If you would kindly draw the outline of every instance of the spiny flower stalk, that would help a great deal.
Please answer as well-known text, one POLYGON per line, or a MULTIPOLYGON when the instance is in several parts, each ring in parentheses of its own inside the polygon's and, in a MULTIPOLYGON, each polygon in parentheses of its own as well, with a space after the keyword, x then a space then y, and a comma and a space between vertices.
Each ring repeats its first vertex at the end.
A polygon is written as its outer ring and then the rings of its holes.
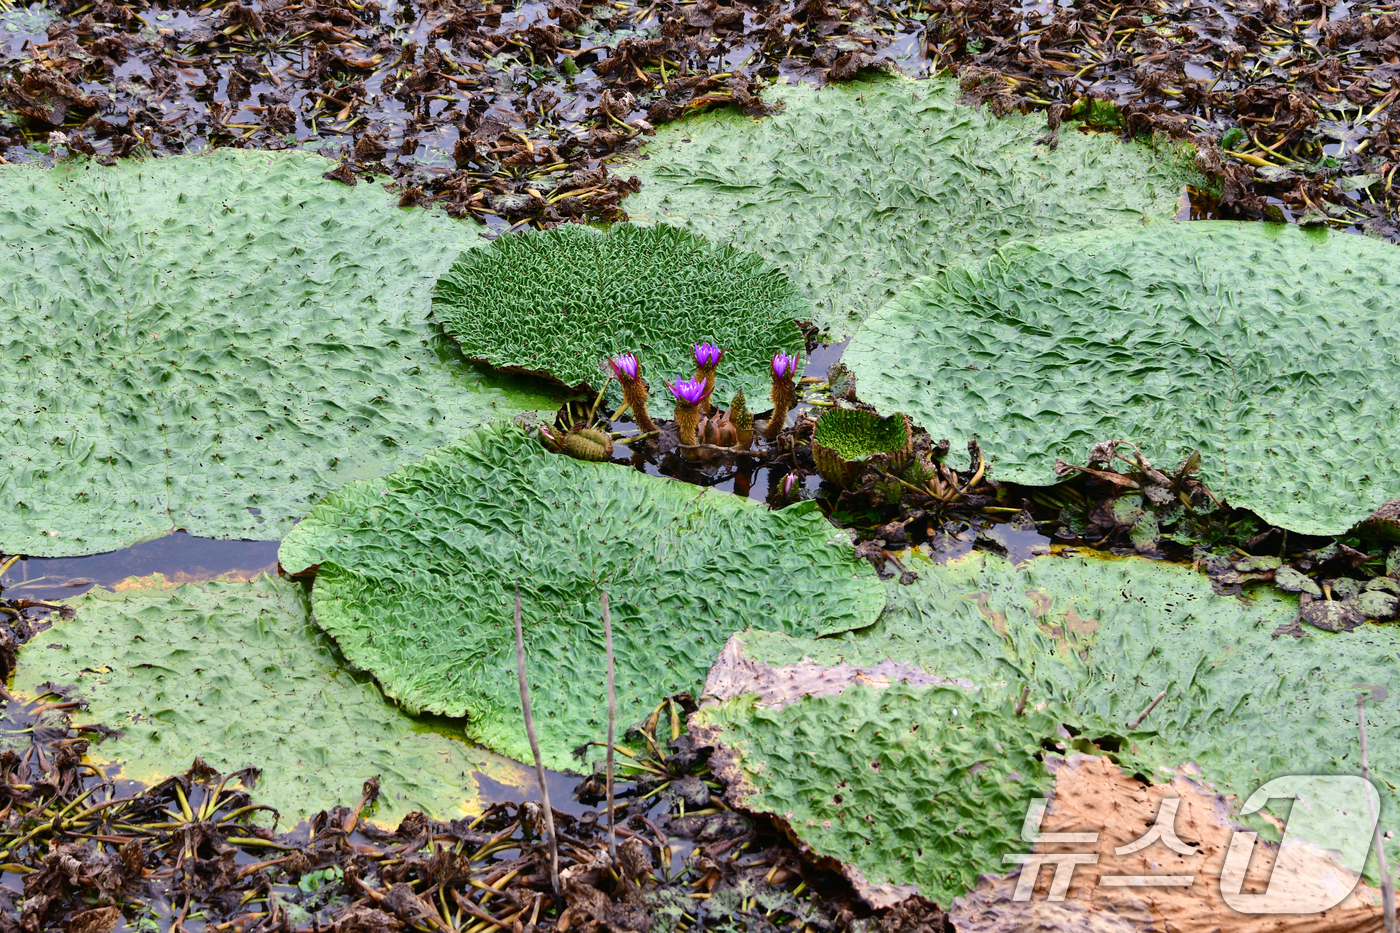
POLYGON ((693 350, 697 369, 695 379, 705 382, 706 392, 705 397, 700 405, 701 411, 708 414, 710 410, 709 397, 714 388, 715 380, 715 374, 717 367, 724 357, 725 351, 718 346, 705 342, 694 344, 693 350))
POLYGON ((632 409, 635 422, 643 433, 653 433, 658 430, 647 410, 648 389, 645 381, 640 376, 640 364, 638 359, 633 353, 624 353, 606 361, 623 390, 625 405, 614 417, 618 417, 628 406, 632 409))
POLYGON ((795 379, 798 361, 795 356, 780 352, 774 355, 772 362, 772 384, 770 395, 773 405, 773 413, 764 431, 765 436, 772 438, 777 436, 785 427, 788 413, 796 402, 795 379))
POLYGON ((665 383, 676 399, 676 422, 680 443, 689 446, 698 444, 699 410, 698 406, 709 397, 704 379, 691 379, 665 383))

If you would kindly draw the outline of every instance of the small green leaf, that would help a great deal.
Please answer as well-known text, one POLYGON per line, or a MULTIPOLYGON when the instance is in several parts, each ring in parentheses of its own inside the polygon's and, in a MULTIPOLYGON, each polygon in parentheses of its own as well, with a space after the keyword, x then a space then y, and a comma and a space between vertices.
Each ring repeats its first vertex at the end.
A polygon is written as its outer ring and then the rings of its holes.
MULTIPOLYGON (((739 387, 758 397, 767 396, 770 363, 775 352, 800 353, 804 343, 795 322, 811 315, 783 274, 752 255, 710 243, 673 227, 616 225, 603 233, 572 223, 550 230, 501 237, 485 248, 464 252, 436 285, 432 313, 468 356, 497 366, 548 375, 569 386, 598 390, 604 384, 606 357, 629 351, 640 357, 657 403, 664 403, 664 378, 690 377, 695 371, 693 344, 708 340, 727 351, 715 381, 721 398, 739 387)), ((615 405, 622 397, 614 381, 608 397, 615 405)))

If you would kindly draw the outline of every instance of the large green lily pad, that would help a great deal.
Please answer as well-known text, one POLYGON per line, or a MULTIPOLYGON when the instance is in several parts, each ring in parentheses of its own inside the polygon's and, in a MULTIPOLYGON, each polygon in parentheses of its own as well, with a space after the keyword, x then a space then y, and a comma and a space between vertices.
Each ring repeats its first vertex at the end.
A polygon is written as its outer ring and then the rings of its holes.
POLYGON ((411 718, 386 699, 369 676, 349 672, 332 641, 311 622, 309 601, 300 585, 264 575, 249 582, 214 582, 165 587, 159 577, 131 581, 116 591, 96 589, 71 601, 77 617, 61 621, 22 648, 14 687, 22 693, 37 695, 46 683, 71 685, 87 705, 80 719, 121 729, 121 735, 92 746, 95 758, 120 762, 123 777, 150 783, 185 770, 197 755, 224 772, 251 766, 263 769, 253 793, 254 801, 279 809, 284 827, 335 804, 356 805, 365 780, 379 777, 382 793, 372 818, 393 826, 409 810, 422 810, 443 820, 481 811, 480 776, 517 787, 534 782, 524 768, 465 743, 449 731, 411 718))
POLYGON ((883 592, 868 564, 855 559, 850 540, 808 505, 772 512, 749 500, 605 463, 588 463, 549 453, 520 429, 512 425, 484 429, 381 480, 348 485, 324 498, 282 544, 278 560, 291 572, 319 564, 313 596, 314 617, 338 642, 349 661, 370 672, 407 708, 469 717, 472 737, 506 756, 529 758, 519 706, 512 616, 515 586, 520 588, 535 717, 545 758, 551 767, 569 767, 573 747, 605 735, 604 642, 598 594, 605 588, 610 595, 617 665, 618 721, 625 726, 642 718, 661 696, 699 688, 711 658, 728 635, 759 619, 772 630, 813 636, 868 625, 883 607, 883 592))
POLYGON ((783 113, 756 121, 729 110, 666 125, 629 168, 644 184, 625 204, 633 220, 669 223, 755 252, 784 269, 814 306, 814 321, 839 340, 910 281, 965 256, 985 254, 1014 239, 1172 217, 1183 185, 1202 181, 1175 156, 1103 135, 1083 135, 1067 123, 1055 148, 1037 143, 1047 133, 1043 115, 1001 117, 957 103, 957 80, 884 78, 815 89, 805 85, 778 88, 767 95, 787 105, 783 113))
POLYGON ((321 178, 330 163, 309 153, 220 152, 152 161, 124 160, 110 169, 82 159, 52 168, 0 166, 0 551, 67 557, 114 549, 180 529, 209 537, 279 538, 304 514, 314 496, 352 479, 382 474, 486 421, 553 404, 523 380, 487 377, 459 360, 440 358, 428 320, 431 285, 461 250, 483 243, 473 227, 421 209, 402 209, 377 185, 348 186, 321 178))
MULTIPOLYGON (((705 340, 727 350, 716 377, 717 398, 727 398, 738 388, 755 397, 771 385, 769 367, 775 352, 800 353, 804 342, 795 321, 808 318, 808 307, 784 275, 752 254, 708 243, 702 238, 668 226, 638 227, 621 223, 604 232, 577 225, 502 237, 487 248, 464 253, 436 285, 432 314, 458 342, 466 356, 501 367, 548 375, 571 387, 600 389, 608 372, 604 359, 627 351, 638 354, 660 403, 664 378, 689 378, 695 371, 694 344, 705 340)), ((613 382, 609 398, 620 401, 620 391, 613 382)))
MULTIPOLYGON (((1101 754, 1116 743, 1087 741, 1116 736, 1123 770, 1155 776, 1193 763, 1218 791, 1245 799, 1264 782, 1285 774, 1359 773, 1355 696, 1370 684, 1389 685, 1390 698, 1368 708, 1370 766, 1381 777, 1400 769, 1400 744, 1387 739, 1400 727, 1400 629, 1372 624, 1340 636, 1305 627, 1299 638, 1273 633, 1296 617, 1296 599, 1262 587, 1245 600, 1213 593, 1209 580, 1187 568, 1139 560, 1042 557, 1017 567, 999 556, 976 552, 946 566, 911 557, 921 578, 911 586, 889 585, 891 604, 874 627, 832 638, 800 639, 763 631, 744 632, 739 656, 727 650, 713 674, 740 672, 727 691, 773 688, 762 706, 753 691, 701 710, 691 722, 726 747, 744 805, 783 816, 818 853, 857 867, 870 884, 911 885, 943 904, 974 885, 978 872, 1003 873, 1002 855, 1027 850, 1019 835, 1029 799, 1047 793, 1052 779, 1032 755, 1048 748, 1101 754), (1167 695, 1136 730, 1128 726, 1163 689, 1167 695), (1024 716, 1016 717, 1014 704, 1028 686, 1024 716), (825 695, 799 696, 803 682, 825 695), (888 678, 887 689, 868 685, 888 678)), ((1395 788, 1380 784, 1385 808, 1397 805, 1395 788)))
POLYGON ((1400 420, 1400 249, 1359 236, 1308 232, 1294 226, 1204 222, 1127 227, 1022 245, 919 281, 869 320, 848 347, 844 360, 856 373, 861 398, 886 411, 902 410, 934 436, 951 438, 955 451, 972 436, 980 440, 995 479, 1030 484, 1053 483, 1055 458, 1082 465, 1091 445, 1110 438, 1134 441, 1160 467, 1173 468, 1195 448, 1203 454, 1202 478, 1217 495, 1285 528, 1311 534, 1340 535, 1400 492, 1400 468, 1394 443, 1400 420))

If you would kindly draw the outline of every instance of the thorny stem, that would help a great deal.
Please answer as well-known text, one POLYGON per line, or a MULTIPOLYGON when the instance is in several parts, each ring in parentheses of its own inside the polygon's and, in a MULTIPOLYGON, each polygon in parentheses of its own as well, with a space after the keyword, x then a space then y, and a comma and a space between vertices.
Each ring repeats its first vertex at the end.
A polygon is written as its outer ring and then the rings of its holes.
MULTIPOLYGON (((1371 815, 1374 823, 1373 839, 1377 860, 1377 866, 1381 884, 1385 929, 1385 933, 1397 933, 1396 905, 1394 890, 1383 847, 1383 838, 1376 809, 1375 798, 1368 792, 1367 797, 1371 815)), ((1365 727, 1364 708, 1366 693, 1361 693, 1357 697, 1359 741, 1361 758, 1362 778, 1370 783, 1365 727)))
POLYGON ((608 376, 596 397, 589 411, 587 421, 585 427, 591 427, 597 411, 598 407, 602 402, 607 388, 611 381, 611 376, 608 376))
POLYGON ((633 417, 635 422, 644 435, 658 432, 658 430, 647 409, 648 392, 639 372, 637 379, 627 382, 619 380, 624 392, 624 404, 613 417, 614 421, 630 406, 633 412, 633 417))
POLYGON ((614 751, 616 708, 614 655, 608 593, 604 590, 601 595, 601 601, 606 650, 607 671, 606 675, 608 708, 606 774, 607 811, 609 824, 609 854, 615 868, 617 862, 616 839, 616 820, 614 804, 614 751))
POLYGON ((535 762, 536 774, 540 790, 551 857, 551 885, 556 894, 560 892, 558 850, 557 840, 541 754, 534 725, 530 701, 522 627, 522 607, 518 584, 515 589, 515 603, 514 620, 517 654, 517 665, 524 723, 535 762))
POLYGON ((698 439, 697 435, 699 415, 698 407, 678 401, 675 412, 675 419, 680 445, 691 447, 698 446, 698 439))
POLYGON ((792 405, 795 400, 795 390, 790 377, 784 380, 774 379, 770 393, 770 398, 773 405, 773 411, 769 421, 763 432, 764 436, 771 438, 776 437, 786 426, 787 416, 792 405))

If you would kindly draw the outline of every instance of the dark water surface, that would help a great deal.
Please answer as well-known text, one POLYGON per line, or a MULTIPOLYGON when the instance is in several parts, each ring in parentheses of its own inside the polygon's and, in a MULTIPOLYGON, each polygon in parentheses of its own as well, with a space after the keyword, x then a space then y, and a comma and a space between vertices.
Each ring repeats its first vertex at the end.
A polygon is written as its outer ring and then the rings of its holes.
MULTIPOLYGON (((615 446, 614 461, 628 460, 633 467, 650 475, 670 477, 704 487, 710 487, 762 502, 767 500, 771 488, 792 470, 786 465, 760 466, 757 458, 736 457, 730 462, 714 464, 690 464, 673 456, 657 461, 630 450, 625 437, 615 446)), ((814 406, 804 400, 803 390, 816 382, 825 381, 828 367, 842 359, 848 340, 816 347, 805 360, 803 379, 809 381, 806 386, 799 385, 799 401, 789 414, 788 423, 792 423, 800 412, 811 410, 814 406)), ((817 491, 823 481, 815 474, 802 478, 809 497, 817 491)), ((766 398, 750 399, 750 410, 760 413, 770 407, 771 402, 766 398)), ((636 425, 629 421, 614 423, 613 431, 636 434, 636 425)))
POLYGON ((6 597, 48 601, 77 596, 96 585, 110 587, 129 577, 143 577, 158 573, 173 583, 197 582, 224 576, 236 579, 250 579, 261 572, 277 572, 278 541, 223 540, 191 536, 182 530, 117 551, 81 557, 61 558, 23 558, 13 564, 0 580, 6 597))

